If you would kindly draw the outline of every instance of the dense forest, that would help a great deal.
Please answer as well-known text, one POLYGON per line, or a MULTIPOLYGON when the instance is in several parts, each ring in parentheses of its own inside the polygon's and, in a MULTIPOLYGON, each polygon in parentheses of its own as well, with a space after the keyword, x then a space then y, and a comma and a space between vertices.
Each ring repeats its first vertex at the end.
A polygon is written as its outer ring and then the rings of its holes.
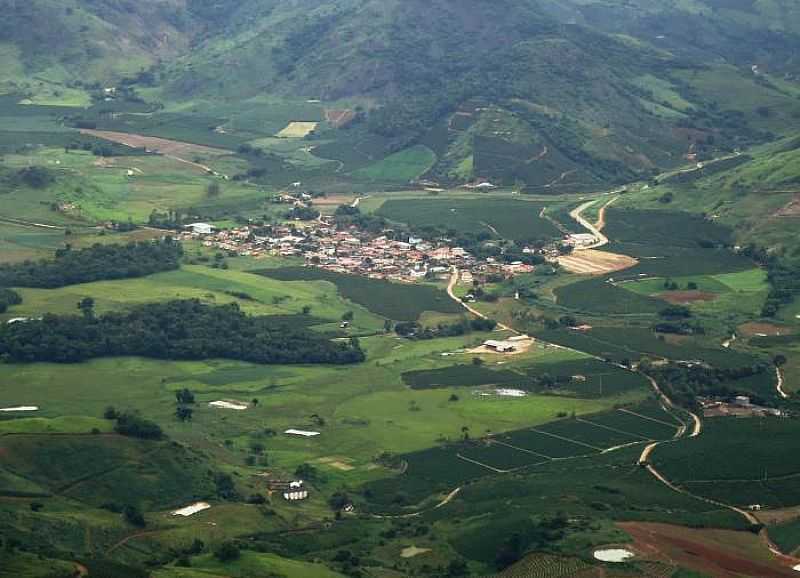
POLYGON ((97 244, 87 249, 75 250, 68 247, 57 251, 54 260, 27 261, 22 263, 4 265, 0 266, 0 286, 17 287, 54 288, 75 284, 104 280, 119 279, 139 277, 158 272, 172 270, 179 268, 183 252, 181 244, 168 237, 160 241, 105 245, 97 244))
POLYGON ((204 305, 197 300, 182 300, 140 306, 129 312, 95 316, 91 309, 85 309, 80 316, 45 315, 42 319, 0 326, 0 359, 10 362, 45 362, 72 363, 100 357, 132 355, 163 359, 190 360, 225 358, 264 364, 328 363, 341 364, 361 362, 365 357, 357 340, 335 342, 286 317, 252 317, 241 312, 236 304, 217 306, 204 305))

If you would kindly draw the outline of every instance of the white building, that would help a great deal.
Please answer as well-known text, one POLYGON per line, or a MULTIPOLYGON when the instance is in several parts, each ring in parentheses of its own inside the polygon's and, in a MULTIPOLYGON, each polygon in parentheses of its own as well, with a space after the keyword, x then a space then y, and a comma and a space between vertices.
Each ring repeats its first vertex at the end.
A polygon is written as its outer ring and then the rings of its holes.
POLYGON ((516 344, 506 341, 488 340, 484 344, 485 347, 499 353, 507 353, 512 352, 516 350, 516 344))
POLYGON ((214 228, 211 224, 205 223, 193 223, 185 226, 186 228, 191 230, 194 234, 203 235, 209 235, 214 232, 214 228))

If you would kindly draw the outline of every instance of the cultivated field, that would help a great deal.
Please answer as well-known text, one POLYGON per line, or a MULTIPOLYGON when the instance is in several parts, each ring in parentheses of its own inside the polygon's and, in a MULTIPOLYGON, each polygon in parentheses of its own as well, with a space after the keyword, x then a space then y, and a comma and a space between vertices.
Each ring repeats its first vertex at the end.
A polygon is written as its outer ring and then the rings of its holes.
POLYGON ((413 200, 386 200, 375 213, 390 220, 405 223, 415 227, 435 227, 446 231, 452 229, 459 233, 477 233, 484 231, 497 236, 520 241, 541 238, 555 238, 563 236, 551 222, 541 217, 540 214, 545 205, 543 203, 503 198, 468 199, 422 198, 413 200))
POLYGON ((600 275, 610 273, 627 269, 636 265, 638 261, 630 256, 589 249, 591 250, 576 251, 569 255, 559 257, 558 262, 563 268, 572 273, 588 275, 600 275))
POLYGON ((317 128, 318 122, 292 121, 275 135, 279 138, 301 138, 305 137, 311 133, 317 128))
POLYGON ((269 269, 256 272, 260 275, 282 281, 326 281, 335 285, 342 296, 361 305, 376 314, 391 319, 401 321, 415 321, 426 311, 454 314, 461 313, 462 308, 451 300, 442 290, 430 285, 408 285, 352 275, 337 273, 313 267, 288 267, 290 268, 269 269))

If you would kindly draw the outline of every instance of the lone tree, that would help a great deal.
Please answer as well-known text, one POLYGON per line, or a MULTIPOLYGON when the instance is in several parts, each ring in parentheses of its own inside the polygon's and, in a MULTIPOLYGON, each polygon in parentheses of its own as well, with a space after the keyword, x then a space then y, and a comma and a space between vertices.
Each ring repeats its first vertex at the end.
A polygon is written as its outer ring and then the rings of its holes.
POLYGON ((214 553, 214 557, 221 562, 227 562, 237 560, 241 554, 237 545, 232 542, 225 542, 216 549, 214 553))
POLYGON ((175 416, 182 422, 191 421, 193 416, 193 409, 189 407, 183 406, 178 406, 175 412, 175 416))
POLYGON ((206 191, 208 196, 212 198, 217 197, 221 195, 222 191, 220 184, 216 181, 211 181, 207 186, 206 191))
POLYGON ((94 317, 94 308, 95 302, 93 298, 89 297, 84 297, 79 303, 78 301, 77 307, 82 313, 85 317, 90 318, 94 317))
POLYGON ((188 388, 184 388, 184 389, 176 391, 176 399, 177 403, 182 404, 195 404, 195 396, 188 388))

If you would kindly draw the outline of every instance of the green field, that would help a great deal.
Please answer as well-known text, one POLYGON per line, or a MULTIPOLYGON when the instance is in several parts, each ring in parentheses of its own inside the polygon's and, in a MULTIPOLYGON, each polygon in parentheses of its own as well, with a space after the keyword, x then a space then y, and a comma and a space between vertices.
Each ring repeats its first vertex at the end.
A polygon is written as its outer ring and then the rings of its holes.
POLYGON ((712 497, 738 505, 761 504, 774 507, 787 507, 800 504, 800 494, 796 489, 796 478, 800 473, 800 465, 793 450, 800 423, 793 419, 765 418, 740 419, 732 418, 716 418, 706 422, 703 435, 657 448, 652 457, 653 463, 667 478, 697 495, 712 497), (717 458, 726 455, 726 460, 717 458))
POLYGON ((59 289, 19 289, 24 298, 22 304, 9 310, 4 317, 39 315, 44 312, 61 313, 72 313, 77 310, 75 304, 84 297, 94 298, 97 312, 125 309, 141 303, 193 298, 209 304, 238 303, 242 310, 253 315, 292 314, 299 313, 308 305, 313 315, 330 323, 337 322, 346 311, 354 312, 352 329, 357 332, 375 332, 383 328, 382 320, 358 304, 347 301, 337 293, 336 288, 324 283, 281 282, 270 278, 243 272, 218 269, 196 265, 188 265, 179 270, 131 280, 105 281, 70 286, 59 289), (236 297, 231 293, 243 293, 249 295, 249 300, 236 297))
POLYGON ((371 181, 398 183, 407 183, 419 177, 433 166, 436 160, 436 155, 428 148, 422 145, 418 145, 411 148, 392 154, 378 162, 353 172, 354 177, 371 181))
POLYGON ((334 284, 342 296, 378 315, 398 321, 416 321, 424 313, 428 311, 452 314, 463 312, 461 306, 450 299, 444 291, 429 285, 407 285, 357 276, 337 273, 314 267, 288 267, 255 271, 256 274, 281 281, 299 282, 304 281, 324 281, 334 284))
POLYGON ((538 468, 554 460, 592 456, 609 448, 629 444, 640 444, 657 439, 669 439, 677 432, 677 425, 667 425, 672 417, 663 410, 658 418, 636 415, 637 406, 633 405, 630 413, 614 411, 552 421, 533 428, 489 435, 481 439, 463 441, 400 456, 407 464, 404 473, 396 477, 369 483, 371 507, 382 508, 415 505, 435 493, 444 493, 464 482, 488 476, 499 476, 520 470, 537 473, 538 468), (658 419, 664 423, 660 426, 653 419, 658 419))
POLYGON ((475 234, 482 231, 492 233, 492 227, 503 238, 519 241, 541 238, 561 238, 561 234, 549 220, 538 217, 544 207, 542 203, 505 198, 457 199, 422 198, 413 200, 386 200, 375 213, 392 221, 404 223, 416 228, 436 227, 445 231, 452 230, 458 234, 469 233, 475 234))
POLYGON ((639 327, 628 327, 596 326, 589 331, 583 332, 561 329, 539 331, 535 335, 542 339, 570 347, 605 358, 609 358, 615 361, 636 360, 644 354, 676 360, 684 360, 701 359, 714 366, 721 368, 737 368, 752 365, 758 359, 748 354, 729 349, 709 347, 701 342, 690 339, 675 343, 658 339, 655 333, 648 329, 639 327))
POLYGON ((445 387, 471 387, 485 385, 519 384, 525 377, 513 371, 495 370, 488 369, 481 366, 467 365, 456 365, 440 369, 430 370, 413 371, 402 374, 402 379, 413 389, 431 389, 445 387))

